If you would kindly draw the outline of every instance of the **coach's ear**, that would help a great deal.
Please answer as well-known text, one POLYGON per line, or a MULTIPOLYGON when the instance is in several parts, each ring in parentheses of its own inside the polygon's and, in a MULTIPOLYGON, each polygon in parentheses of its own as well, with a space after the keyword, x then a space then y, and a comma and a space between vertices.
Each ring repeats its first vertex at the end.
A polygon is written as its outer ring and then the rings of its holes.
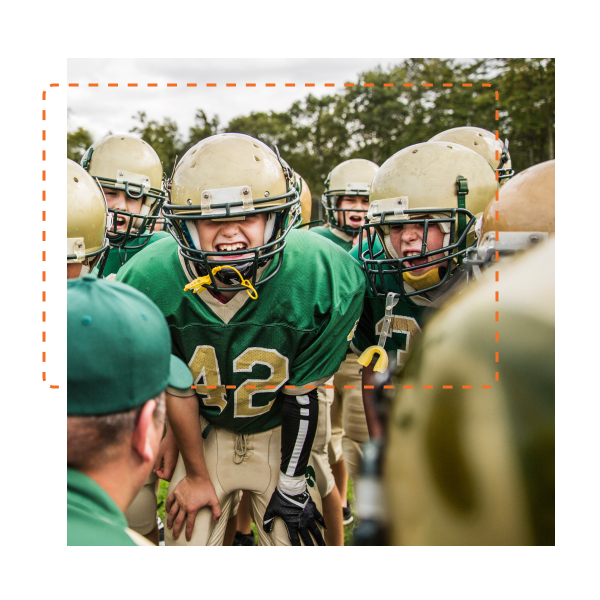
POLYGON ((160 439, 160 435, 157 431, 158 429, 154 423, 153 415, 157 405, 156 401, 153 399, 146 402, 143 407, 131 438, 131 443, 133 448, 140 456, 144 462, 150 462, 154 464, 160 439))

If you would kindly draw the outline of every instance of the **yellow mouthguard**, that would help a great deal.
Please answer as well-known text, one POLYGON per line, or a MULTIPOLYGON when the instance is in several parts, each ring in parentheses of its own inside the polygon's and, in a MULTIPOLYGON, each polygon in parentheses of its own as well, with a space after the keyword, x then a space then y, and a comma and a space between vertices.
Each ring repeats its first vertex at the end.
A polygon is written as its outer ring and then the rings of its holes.
POLYGON ((377 344, 368 348, 362 353, 357 362, 364 367, 368 366, 371 362, 374 355, 378 353, 379 357, 376 362, 373 370, 376 372, 384 372, 388 366, 388 358, 386 350, 377 344))
POLYGON ((412 287, 416 290, 418 290, 438 284, 441 280, 439 273, 439 268, 434 268, 421 275, 412 275, 411 272, 403 272, 403 279, 412 287))
MULTIPOLYGON (((251 299, 256 300, 258 296, 256 291, 249 280, 243 278, 240 272, 235 267, 227 265, 221 265, 212 269, 212 274, 214 275, 221 270, 227 268, 234 270, 239 276, 242 286, 248 288, 246 291, 251 299)), ((185 286, 184 291, 193 290, 193 293, 201 293, 206 290, 205 285, 211 283, 210 275, 206 275, 198 278, 185 286)))

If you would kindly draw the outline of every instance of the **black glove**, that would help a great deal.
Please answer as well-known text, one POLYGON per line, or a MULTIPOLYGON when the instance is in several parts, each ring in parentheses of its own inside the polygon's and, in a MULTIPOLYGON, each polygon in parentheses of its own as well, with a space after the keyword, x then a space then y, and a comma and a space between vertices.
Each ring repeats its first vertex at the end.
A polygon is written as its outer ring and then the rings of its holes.
POLYGON ((272 531, 275 517, 280 517, 285 524, 292 546, 300 546, 299 533, 305 546, 314 546, 310 533, 321 547, 326 545, 317 525, 317 522, 326 530, 324 519, 307 491, 297 495, 291 496, 285 494, 276 488, 272 496, 263 518, 263 530, 268 533, 272 531))

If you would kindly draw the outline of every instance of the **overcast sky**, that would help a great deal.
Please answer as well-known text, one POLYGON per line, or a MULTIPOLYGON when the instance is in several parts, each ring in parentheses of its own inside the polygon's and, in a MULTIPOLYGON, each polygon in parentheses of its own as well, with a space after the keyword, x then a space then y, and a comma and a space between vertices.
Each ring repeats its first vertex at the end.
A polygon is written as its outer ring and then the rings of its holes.
POLYGON ((231 118, 255 111, 285 111, 295 101, 304 97, 309 93, 320 96, 342 89, 345 82, 356 82, 358 74, 380 65, 384 68, 400 63, 401 58, 362 58, 358 59, 69 59, 67 67, 68 83, 80 83, 80 88, 69 88, 69 131, 81 126, 90 131, 95 140, 110 131, 117 133, 127 132, 134 124, 132 117, 138 110, 146 111, 148 118, 162 121, 165 116, 175 120, 185 137, 194 121, 195 109, 202 108, 210 119, 217 113, 223 127, 231 118), (99 83, 99 88, 88 88, 87 83, 99 83), (186 83, 198 83, 198 88, 188 88, 186 83), (205 83, 217 83, 217 88, 207 88, 205 83), (127 83, 139 83, 139 88, 127 87, 127 83), (148 88, 146 83, 158 83, 157 88, 148 88), (305 88, 304 83, 315 83, 315 88, 305 88), (255 88, 247 88, 245 83, 257 83, 255 88), (118 87, 108 88, 107 83, 119 83, 118 87), (226 87, 225 83, 237 83, 236 88, 226 87), (295 83, 297 87, 285 87, 285 83, 295 83), (324 83, 335 83, 336 87, 325 87, 324 83), (178 87, 167 87, 167 83, 177 83, 178 87), (276 87, 265 87, 265 83, 275 83, 276 87))

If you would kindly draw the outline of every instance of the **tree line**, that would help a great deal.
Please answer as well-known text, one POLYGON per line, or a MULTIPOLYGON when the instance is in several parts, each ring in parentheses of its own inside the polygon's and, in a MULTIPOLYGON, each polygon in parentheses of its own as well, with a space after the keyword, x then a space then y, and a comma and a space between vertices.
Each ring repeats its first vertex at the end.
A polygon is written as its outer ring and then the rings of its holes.
MULTIPOLYGON (((458 126, 475 126, 490 130, 499 129, 501 138, 509 138, 512 164, 517 172, 535 164, 555 157, 555 60, 551 58, 516 59, 483 59, 466 64, 450 59, 408 59, 388 69, 379 68, 359 74, 355 86, 318 98, 310 94, 302 100, 293 103, 287 111, 252 112, 248 115, 235 117, 222 127, 218 115, 210 120, 202 109, 196 109, 194 124, 185 135, 174 120, 166 118, 161 122, 149 119, 143 111, 134 115, 134 125, 130 130, 152 145, 162 160, 165 174, 172 174, 176 156, 181 157, 192 145, 216 133, 235 132, 248 134, 272 146, 277 145, 283 158, 307 180, 314 198, 322 194, 327 174, 341 161, 352 158, 365 158, 380 164, 404 147, 426 141, 441 131, 458 126), (472 87, 464 87, 462 83, 472 83, 472 87), (491 87, 482 87, 481 83, 490 83, 491 87), (494 120, 496 109, 500 120, 494 120), (434 83, 431 88, 422 83, 434 83)), ((79 162, 84 152, 93 141, 85 129, 80 128, 67 134, 68 157, 79 162)))

